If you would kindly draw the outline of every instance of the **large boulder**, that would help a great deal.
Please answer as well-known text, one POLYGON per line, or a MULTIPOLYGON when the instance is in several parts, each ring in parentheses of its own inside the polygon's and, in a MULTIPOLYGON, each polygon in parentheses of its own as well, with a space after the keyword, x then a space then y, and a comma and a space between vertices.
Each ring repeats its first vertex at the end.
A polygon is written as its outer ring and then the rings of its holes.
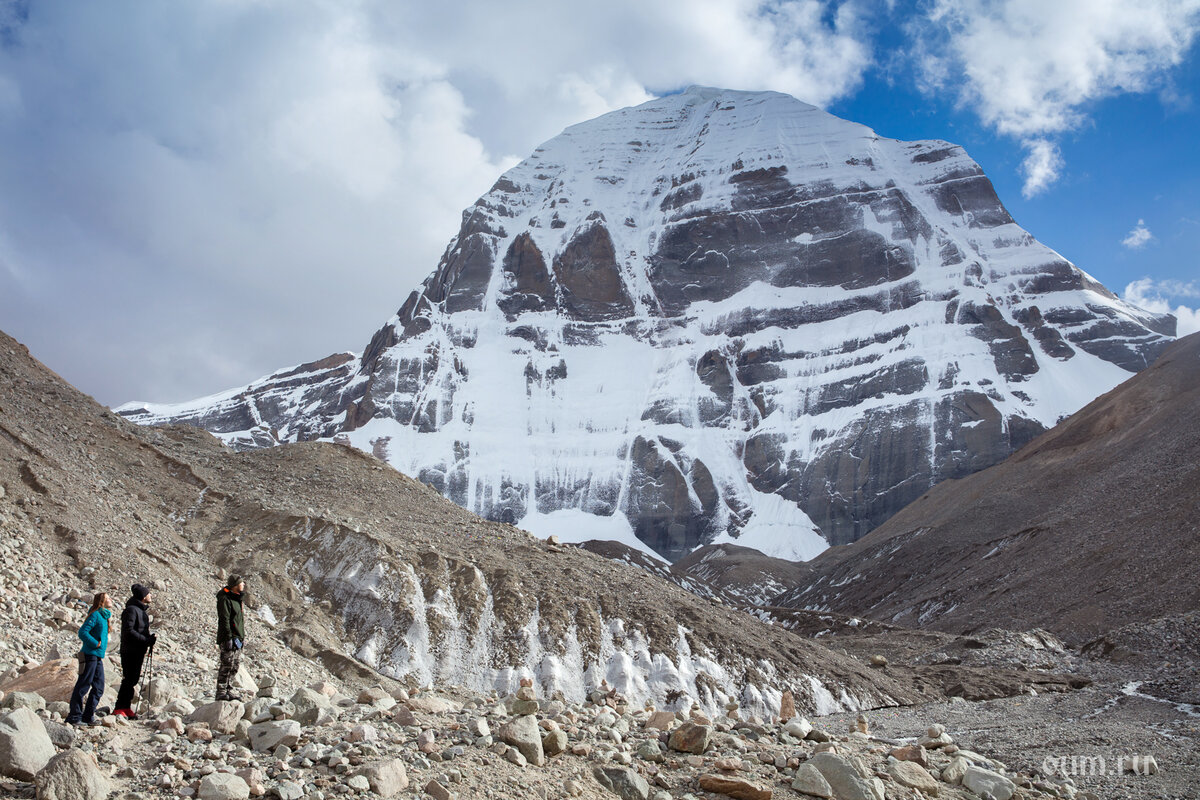
POLYGON ((231 734, 235 732, 238 722, 243 718, 245 707, 241 702, 233 701, 216 701, 200 706, 186 718, 189 723, 205 723, 214 734, 231 734))
POLYGON ((982 796, 986 793, 996 800, 1010 800, 1016 791, 1016 785, 1008 778, 995 772, 972 765, 966 767, 962 780, 962 785, 976 794, 982 796))
POLYGON ((701 755, 708 749, 711 740, 712 726, 698 724, 689 721, 685 723, 671 733, 668 742, 668 746, 675 751, 701 755))
POLYGON ((78 673, 78 661, 74 658, 51 660, 35 667, 0 686, 5 695, 6 703, 10 694, 26 692, 38 694, 45 702, 69 701, 78 673))
POLYGON ((834 797, 832 788, 819 770, 810 763, 802 763, 796 770, 791 785, 792 789, 802 794, 825 799, 834 797))
POLYGON ((0 705, 0 709, 10 709, 27 708, 36 713, 45 709, 47 704, 45 699, 40 695, 34 692, 17 690, 7 693, 0 705))
POLYGON ((359 768, 354 774, 362 776, 367 779, 372 792, 386 799, 394 796, 408 787, 409 783, 404 762, 399 757, 367 764, 359 768))
POLYGON ((545 765, 545 757, 541 732, 536 717, 529 715, 523 715, 516 718, 499 729, 498 734, 499 739, 503 742, 517 748, 528 762, 537 766, 545 765))
POLYGON ((244 779, 236 775, 224 773, 213 773, 203 778, 200 783, 197 794, 198 800, 248 800, 250 793, 250 788, 244 779))
POLYGON ((314 725, 322 715, 322 710, 331 711, 333 707, 329 695, 306 687, 302 687, 293 694, 289 701, 295 709, 293 719, 304 725, 314 725))
POLYGON ((870 778, 851 760, 831 752, 820 752, 814 756, 807 762, 817 769, 832 788, 835 796, 839 800, 884 800, 884 789, 881 781, 876 778, 870 778))
POLYGON ((17 708, 0 719, 0 775, 29 782, 55 756, 56 750, 41 720, 29 708, 17 708))
POLYGON ((160 707, 165 706, 173 701, 187 698, 181 687, 169 678, 165 676, 156 676, 150 681, 148 689, 148 701, 152 707, 160 707))
POLYGON ((99 768, 94 755, 72 748, 54 756, 34 778, 38 800, 105 800, 111 788, 108 780, 99 768))
POLYGON ((937 795, 939 791, 939 782, 922 766, 912 761, 898 760, 888 764, 888 773, 896 783, 909 788, 916 789, 928 795, 937 795))
POLYGON ((594 777, 604 788, 625 800, 648 800, 650 788, 646 781, 636 771, 615 765, 613 766, 596 766, 593 771, 594 777))
POLYGON ((261 723, 249 726, 248 735, 252 749, 261 752, 270 752, 280 745, 291 747, 298 742, 301 732, 301 724, 295 720, 280 720, 261 723))

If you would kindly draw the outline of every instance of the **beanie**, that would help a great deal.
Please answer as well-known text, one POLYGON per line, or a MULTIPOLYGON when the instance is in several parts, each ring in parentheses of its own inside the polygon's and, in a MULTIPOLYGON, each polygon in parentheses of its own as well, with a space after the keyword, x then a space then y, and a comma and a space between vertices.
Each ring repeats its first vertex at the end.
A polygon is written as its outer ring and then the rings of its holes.
POLYGON ((226 583, 226 588, 232 589, 242 582, 241 576, 234 574, 230 575, 226 583))
POLYGON ((138 600, 144 600, 146 596, 150 594, 150 590, 145 586, 141 584, 136 583, 131 586, 131 595, 138 600))

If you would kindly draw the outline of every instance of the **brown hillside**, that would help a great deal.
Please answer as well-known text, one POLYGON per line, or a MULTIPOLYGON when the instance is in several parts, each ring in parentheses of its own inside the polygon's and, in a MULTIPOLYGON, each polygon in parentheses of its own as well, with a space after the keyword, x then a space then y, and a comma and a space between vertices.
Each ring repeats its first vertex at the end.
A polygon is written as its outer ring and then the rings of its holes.
POLYGON ((1199 333, 1177 341, 1154 364, 1038 438, 1003 463, 962 480, 940 484, 857 543, 828 550, 812 562, 813 581, 780 597, 781 604, 870 615, 879 620, 965 633, 995 626, 1014 628, 1042 627, 1079 642, 1115 627, 1200 608, 1200 337, 1199 333))

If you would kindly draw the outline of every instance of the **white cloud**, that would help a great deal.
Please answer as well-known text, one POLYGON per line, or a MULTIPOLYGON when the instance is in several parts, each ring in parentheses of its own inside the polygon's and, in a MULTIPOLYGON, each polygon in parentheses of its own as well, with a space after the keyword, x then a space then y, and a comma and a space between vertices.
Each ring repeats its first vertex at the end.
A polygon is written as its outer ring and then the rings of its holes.
POLYGON ((1043 139, 1037 139, 1024 143, 1028 153, 1022 164, 1022 169, 1025 175, 1025 181, 1022 192, 1027 199, 1044 191, 1058 178, 1062 163, 1062 159, 1057 147, 1053 142, 1043 139))
POLYGON ((1043 188, 1055 179, 1059 170, 1044 168, 1049 138, 1076 128, 1086 121, 1089 103, 1118 94, 1168 90, 1168 71, 1180 64, 1200 30, 1200 0, 936 0, 927 16, 932 27, 918 28, 917 58, 928 87, 957 90, 961 101, 998 132, 1019 139, 1042 170, 1032 174, 1026 159, 1026 195, 1036 175, 1046 181, 1032 186, 1043 188))
POLYGON ((1128 249, 1140 249, 1150 242, 1155 237, 1145 225, 1144 220, 1139 219, 1136 225, 1120 243, 1128 249))
POLYGON ((820 105, 854 91, 871 59, 857 1, 665 0, 581 4, 539 0, 442 4, 388 0, 153 3, 64 1, 0 5, 0 271, 0 316, 3 326, 68 378, 108 403, 131 399, 178 400, 243 383, 279 366, 362 346, 433 267, 467 207, 510 165, 567 125, 690 83, 785 91, 820 105))
POLYGON ((1144 278, 1130 283, 1126 286, 1122 296, 1125 301, 1151 312, 1173 314, 1177 320, 1177 335, 1182 336, 1200 331, 1200 308, 1177 302, 1182 299, 1195 300, 1200 299, 1200 285, 1193 282, 1187 283, 1174 280, 1157 281, 1150 278, 1144 278))

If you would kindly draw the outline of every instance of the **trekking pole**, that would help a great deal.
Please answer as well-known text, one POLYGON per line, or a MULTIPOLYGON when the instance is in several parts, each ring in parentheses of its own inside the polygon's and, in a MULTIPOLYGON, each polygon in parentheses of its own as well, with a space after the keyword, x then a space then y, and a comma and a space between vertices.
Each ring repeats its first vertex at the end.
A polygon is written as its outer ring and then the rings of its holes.
POLYGON ((139 705, 139 716, 144 715, 149 707, 148 694, 152 683, 153 673, 153 644, 148 650, 148 664, 146 676, 143 680, 143 689, 141 693, 141 701, 139 705))

